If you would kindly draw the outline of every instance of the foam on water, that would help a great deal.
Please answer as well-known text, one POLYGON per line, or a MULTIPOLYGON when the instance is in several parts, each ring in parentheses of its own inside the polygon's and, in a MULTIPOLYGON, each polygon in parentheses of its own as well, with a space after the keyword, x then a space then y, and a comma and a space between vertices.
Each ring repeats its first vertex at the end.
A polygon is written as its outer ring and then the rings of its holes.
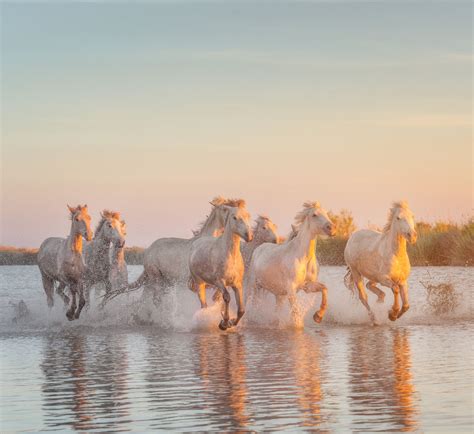
MULTIPOLYGON (((138 327, 150 325, 161 328, 180 331, 207 330, 218 331, 217 326, 221 319, 221 304, 212 302, 212 291, 208 291, 208 309, 201 309, 196 295, 184 287, 177 286, 170 288, 157 304, 141 290, 114 298, 103 310, 99 308, 101 294, 93 294, 90 309, 84 309, 79 320, 69 322, 65 316, 65 308, 58 296, 52 310, 47 307, 39 273, 37 267, 14 266, 1 268, 1 315, 0 324, 4 332, 85 326, 96 327, 138 327), (29 315, 22 317, 13 305, 17 304, 23 299, 29 309, 29 315)), ((328 309, 321 325, 315 325, 312 319, 313 313, 319 309, 321 295, 299 292, 298 297, 298 317, 296 324, 292 319, 288 302, 278 312, 273 295, 266 293, 256 301, 249 300, 246 307, 246 313, 239 328, 276 328, 324 327, 336 324, 342 325, 365 324, 369 322, 367 312, 358 299, 343 285, 344 267, 323 267, 319 279, 328 286, 328 309)), ((474 274, 471 268, 452 267, 420 268, 413 268, 409 283, 410 310, 397 323, 402 324, 439 324, 473 319, 472 298, 474 283, 474 274), (426 300, 426 290, 420 281, 434 283, 451 282, 460 301, 454 311, 444 315, 436 315, 426 300)), ((385 303, 377 303, 374 295, 369 292, 369 301, 378 322, 383 325, 391 323, 387 315, 393 301, 392 291, 386 290, 385 303)), ((131 282, 141 271, 141 267, 133 266, 128 269, 131 282)), ((236 305, 232 299, 231 318, 236 316, 236 305)))

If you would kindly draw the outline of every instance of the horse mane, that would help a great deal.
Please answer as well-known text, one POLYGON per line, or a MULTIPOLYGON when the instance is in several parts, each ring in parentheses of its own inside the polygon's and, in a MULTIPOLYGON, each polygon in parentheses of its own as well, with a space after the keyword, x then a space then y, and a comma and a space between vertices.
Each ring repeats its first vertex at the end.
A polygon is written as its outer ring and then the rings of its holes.
POLYGON ((303 204, 303 209, 295 215, 295 224, 293 229, 294 230, 292 231, 297 233, 307 217, 315 210, 320 208, 320 203, 317 201, 312 202, 308 201, 303 204))
POLYGON ((258 216, 255 221, 255 223, 252 229, 253 232, 255 233, 260 225, 262 225, 267 222, 271 222, 270 218, 268 216, 264 215, 258 215, 258 216))
POLYGON ((386 233, 390 231, 393 220, 396 212, 401 209, 405 210, 409 210, 409 207, 407 201, 403 200, 404 201, 393 202, 391 207, 388 213, 387 221, 383 229, 383 232, 386 233))
POLYGON ((120 213, 115 211, 111 211, 106 209, 105 208, 101 214, 101 219, 97 225, 97 226, 94 232, 94 239, 97 237, 103 227, 104 223, 109 219, 116 219, 120 220, 120 213))
POLYGON ((199 223, 197 229, 191 231, 195 237, 200 234, 206 225, 214 217, 217 208, 223 205, 242 208, 246 206, 245 200, 241 199, 227 199, 221 196, 216 196, 210 203, 213 207, 211 212, 206 218, 206 219, 199 223))
POLYGON ((242 208, 246 207, 246 202, 244 199, 240 199, 230 198, 232 199, 227 199, 224 204, 225 205, 232 207, 235 207, 242 208))

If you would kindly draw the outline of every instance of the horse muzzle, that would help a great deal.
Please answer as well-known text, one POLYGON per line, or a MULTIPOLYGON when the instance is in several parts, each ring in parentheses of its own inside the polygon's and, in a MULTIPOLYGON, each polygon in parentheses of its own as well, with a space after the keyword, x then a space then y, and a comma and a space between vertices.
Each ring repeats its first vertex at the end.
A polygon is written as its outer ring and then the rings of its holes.
POLYGON ((334 225, 327 226, 325 231, 328 236, 333 237, 336 235, 336 229, 334 225))
POLYGON ((415 232, 413 233, 408 233, 407 235, 407 239, 410 244, 415 244, 417 241, 417 233, 415 232))

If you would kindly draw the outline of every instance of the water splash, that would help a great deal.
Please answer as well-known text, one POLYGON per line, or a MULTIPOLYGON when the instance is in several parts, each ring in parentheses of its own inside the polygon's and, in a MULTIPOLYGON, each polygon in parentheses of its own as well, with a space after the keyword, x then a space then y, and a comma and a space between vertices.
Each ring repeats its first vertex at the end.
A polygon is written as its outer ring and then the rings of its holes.
MULTIPOLYGON (((211 330, 218 332, 218 325, 221 319, 221 304, 212 302, 212 291, 208 292, 208 309, 201 309, 196 295, 185 287, 175 286, 162 295, 158 303, 141 290, 117 298, 108 303, 104 309, 100 309, 101 293, 92 295, 91 308, 84 310, 79 320, 69 322, 65 316, 66 309, 58 297, 52 310, 47 307, 37 267, 20 266, 16 267, 2 267, 2 288, 0 294, 0 325, 4 331, 32 329, 36 330, 56 328, 95 327, 138 327, 149 326, 180 331, 211 330), (22 299, 30 313, 18 320, 18 305, 22 299)), ((267 292, 259 300, 249 300, 246 307, 246 313, 237 329, 266 328, 278 328, 283 329, 309 327, 322 328, 334 325, 346 325, 369 324, 367 312, 358 299, 352 297, 343 282, 344 267, 323 267, 319 279, 328 286, 328 309, 322 323, 316 326, 311 316, 319 309, 321 294, 298 293, 298 306, 296 319, 292 317, 289 304, 287 300, 279 311, 276 306, 275 298, 267 292)), ((450 267, 436 267, 429 270, 430 283, 438 285, 449 280, 455 291, 458 302, 447 314, 440 315, 432 309, 426 298, 426 290, 421 282, 426 281, 428 270, 422 267, 413 269, 409 284, 410 310, 394 324, 439 324, 473 319, 472 304, 472 289, 474 285, 474 276, 472 268, 450 267)), ((384 289, 386 296, 384 303, 376 303, 376 297, 369 293, 369 302, 379 323, 383 325, 393 324, 387 317, 393 298, 390 291, 384 289)), ((140 273, 142 267, 133 266, 129 269, 131 281, 140 273)), ((231 318, 236 316, 236 307, 232 295, 231 318)))

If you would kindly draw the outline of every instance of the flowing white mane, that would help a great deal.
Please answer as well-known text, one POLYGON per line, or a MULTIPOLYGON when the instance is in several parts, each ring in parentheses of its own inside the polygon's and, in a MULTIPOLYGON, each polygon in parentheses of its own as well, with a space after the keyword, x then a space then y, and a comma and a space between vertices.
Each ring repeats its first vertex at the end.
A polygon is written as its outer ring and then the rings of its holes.
POLYGON ((383 229, 383 232, 387 233, 390 229, 394 218, 397 212, 401 209, 405 210, 409 210, 409 207, 407 201, 399 201, 397 202, 393 202, 392 206, 389 211, 388 214, 387 221, 383 229))

